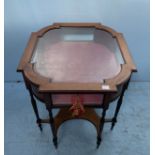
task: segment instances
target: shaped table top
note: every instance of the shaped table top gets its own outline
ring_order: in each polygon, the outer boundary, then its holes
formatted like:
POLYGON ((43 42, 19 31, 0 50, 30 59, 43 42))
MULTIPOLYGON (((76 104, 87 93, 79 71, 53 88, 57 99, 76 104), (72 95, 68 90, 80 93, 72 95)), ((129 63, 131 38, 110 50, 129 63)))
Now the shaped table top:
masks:
POLYGON ((120 72, 121 68, 121 63, 124 63, 122 57, 115 39, 107 32, 99 30, 92 28, 60 28, 62 29, 51 30, 43 35, 39 40, 35 49, 34 54, 31 60, 31 63, 35 63, 34 68, 36 72, 45 77, 51 78, 53 82, 101 82, 105 79, 111 78, 115 76, 120 72))

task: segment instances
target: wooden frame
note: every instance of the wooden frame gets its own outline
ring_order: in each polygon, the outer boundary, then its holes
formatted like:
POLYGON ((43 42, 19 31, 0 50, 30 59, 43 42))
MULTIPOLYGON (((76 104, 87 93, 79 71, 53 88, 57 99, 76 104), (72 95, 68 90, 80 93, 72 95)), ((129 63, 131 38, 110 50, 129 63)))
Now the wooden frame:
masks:
POLYGON ((124 93, 128 86, 132 72, 136 72, 137 70, 134 64, 126 43, 122 34, 117 32, 109 27, 101 25, 100 23, 56 23, 52 25, 42 29, 37 32, 32 33, 24 53, 18 66, 17 71, 22 73, 26 86, 30 93, 31 101, 36 117, 38 126, 42 132, 42 123, 49 123, 53 134, 53 141, 56 148, 57 148, 57 131, 60 125, 65 121, 70 119, 74 119, 71 114, 68 113, 67 110, 68 105, 62 105, 64 106, 57 105, 57 106, 53 104, 52 95, 55 94, 62 94, 60 93, 69 94, 101 94, 104 96, 101 104, 97 105, 85 106, 87 112, 78 118, 87 120, 94 124, 96 128, 97 132, 97 147, 99 147, 101 140, 101 136, 104 125, 107 122, 111 122, 111 130, 117 121, 117 116, 121 106, 123 98, 124 93), (43 36, 47 32, 54 29, 59 29, 62 27, 87 27, 105 31, 109 33, 112 37, 116 39, 118 45, 125 63, 121 65, 121 69, 120 73, 116 76, 110 79, 103 79, 103 83, 75 83, 77 82, 72 83, 66 82, 68 83, 58 83, 52 82, 52 79, 44 77, 34 71, 34 65, 30 61, 39 38, 43 36), (35 97, 44 103, 49 114, 49 119, 42 119, 40 118, 35 99, 35 97), (116 108, 113 118, 107 119, 105 118, 106 114, 106 110, 108 109, 110 102, 114 100, 119 97, 116 108), (98 116, 92 108, 103 108, 102 117, 98 116), (52 112, 52 108, 59 108, 61 109, 57 116, 54 119, 52 112), (102 85, 108 85, 110 89, 103 89, 102 85))
POLYGON ((28 79, 35 85, 39 86, 38 87, 39 92, 48 92, 57 93, 64 92, 62 93, 69 92, 84 92, 86 91, 91 93, 92 92, 96 93, 96 92, 100 93, 107 92, 116 92, 117 90, 117 86, 122 83, 128 80, 130 76, 131 73, 137 71, 135 66, 133 62, 122 34, 117 32, 114 30, 108 27, 102 25, 98 23, 56 23, 52 25, 44 28, 37 32, 33 32, 31 35, 30 39, 24 53, 20 62, 17 69, 18 72, 22 72, 25 76, 28 79), (62 27, 91 27, 108 32, 109 33, 116 39, 125 62, 122 66, 121 72, 115 77, 110 79, 103 80, 103 83, 54 83, 53 84, 52 79, 43 77, 34 71, 33 66, 30 62, 32 55, 38 40, 41 37, 47 32, 54 29, 58 29, 62 27), (102 88, 102 84, 106 85, 110 85, 108 90, 102 88))

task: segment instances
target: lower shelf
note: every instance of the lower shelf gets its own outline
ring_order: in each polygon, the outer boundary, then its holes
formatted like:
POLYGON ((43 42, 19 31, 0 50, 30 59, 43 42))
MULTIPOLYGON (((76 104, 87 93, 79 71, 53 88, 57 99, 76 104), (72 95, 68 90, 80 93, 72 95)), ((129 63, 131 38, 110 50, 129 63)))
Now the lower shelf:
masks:
MULTIPOLYGON (((61 109, 58 113, 54 118, 54 124, 56 132, 58 131, 58 129, 62 123, 63 123, 68 120, 75 119, 82 119, 86 120, 90 122, 96 127, 97 133, 99 133, 99 129, 100 121, 101 117, 95 112, 94 108, 85 108, 85 113, 84 113, 77 117, 76 115, 76 117, 72 115, 72 112, 68 109, 70 108, 61 108, 61 109)), ((41 123, 50 123, 50 120, 48 119, 41 119, 41 123)), ((103 121, 105 122, 112 122, 112 120, 110 117, 108 120, 108 118, 103 121)))

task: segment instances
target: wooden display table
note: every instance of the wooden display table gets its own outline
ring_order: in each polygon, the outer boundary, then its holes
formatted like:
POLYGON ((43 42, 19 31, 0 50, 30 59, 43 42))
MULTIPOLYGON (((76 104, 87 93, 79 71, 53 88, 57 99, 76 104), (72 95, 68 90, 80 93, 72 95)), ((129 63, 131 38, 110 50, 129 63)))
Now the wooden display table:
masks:
POLYGON ((117 116, 121 105, 124 92, 127 88, 132 72, 136 72, 136 68, 133 62, 122 34, 110 28, 97 23, 56 23, 44 28, 37 32, 32 33, 29 41, 18 67, 17 71, 22 73, 26 86, 29 91, 34 111, 36 115, 38 125, 41 131, 42 129, 42 123, 49 123, 52 129, 54 145, 57 147, 57 131, 60 125, 65 121, 71 119, 85 119, 93 123, 97 131, 97 148, 100 144, 101 140, 101 135, 103 128, 105 122, 112 122, 111 128, 112 130, 117 120, 117 116), (49 114, 49 119, 40 119, 35 99, 36 98, 44 103, 49 114), (106 112, 111 102, 119 98, 114 116, 110 119, 105 119, 106 112), (102 117, 98 116, 94 110, 94 108, 103 108, 102 117), (55 108, 61 109, 54 119, 51 111, 55 108))

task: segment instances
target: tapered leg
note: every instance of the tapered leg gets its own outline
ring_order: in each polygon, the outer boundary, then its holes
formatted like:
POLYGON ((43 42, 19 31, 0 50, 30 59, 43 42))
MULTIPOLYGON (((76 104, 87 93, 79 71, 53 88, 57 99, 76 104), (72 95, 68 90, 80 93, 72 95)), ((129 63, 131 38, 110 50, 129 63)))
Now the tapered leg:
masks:
POLYGON ((55 129, 53 116, 52 111, 50 108, 47 109, 49 113, 50 126, 53 134, 53 142, 55 147, 57 148, 58 145, 57 140, 56 130, 55 129))
POLYGON ((131 77, 131 75, 127 82, 125 88, 128 89, 131 77))
POLYGON ((104 108, 102 114, 102 116, 100 122, 99 132, 97 138, 97 149, 99 147, 102 139, 101 137, 103 128, 104 127, 105 119, 106 112, 107 108, 104 108))
POLYGON ((40 130, 41 131, 42 131, 42 127, 41 120, 39 116, 39 114, 36 102, 33 96, 31 89, 29 89, 29 93, 31 98, 31 103, 37 119, 37 121, 36 121, 40 130))
POLYGON ((112 120, 111 129, 111 131, 114 127, 117 121, 117 116, 119 112, 120 108, 122 104, 124 93, 127 88, 128 84, 127 82, 127 84, 123 86, 122 92, 118 101, 117 104, 114 116, 112 120))

